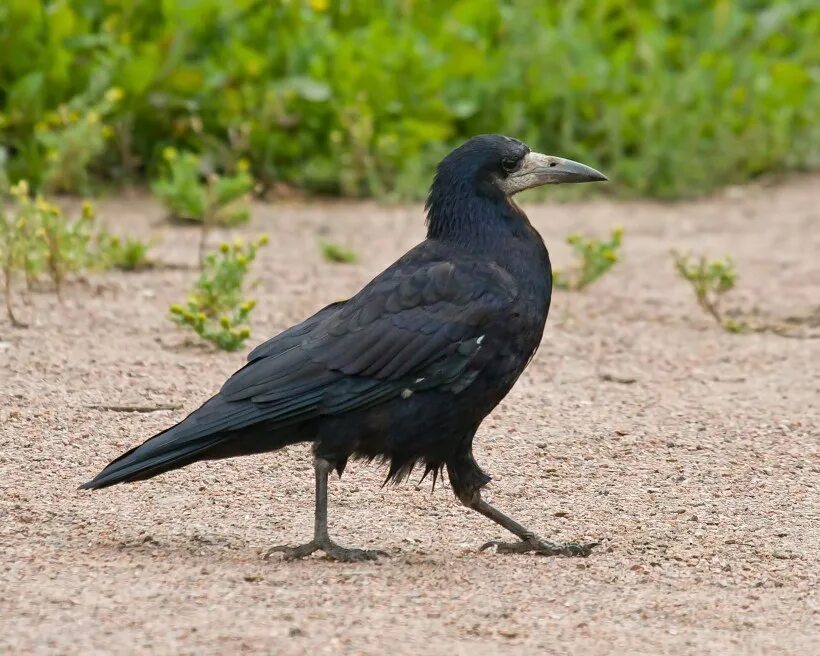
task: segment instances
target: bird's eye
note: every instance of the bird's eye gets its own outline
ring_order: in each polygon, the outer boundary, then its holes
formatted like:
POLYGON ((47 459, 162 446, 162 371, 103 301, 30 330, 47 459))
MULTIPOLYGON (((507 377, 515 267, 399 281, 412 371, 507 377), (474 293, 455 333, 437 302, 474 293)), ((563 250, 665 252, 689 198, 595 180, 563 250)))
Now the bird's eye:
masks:
POLYGON ((523 159, 506 158, 502 160, 502 167, 506 173, 510 173, 518 169, 523 159))

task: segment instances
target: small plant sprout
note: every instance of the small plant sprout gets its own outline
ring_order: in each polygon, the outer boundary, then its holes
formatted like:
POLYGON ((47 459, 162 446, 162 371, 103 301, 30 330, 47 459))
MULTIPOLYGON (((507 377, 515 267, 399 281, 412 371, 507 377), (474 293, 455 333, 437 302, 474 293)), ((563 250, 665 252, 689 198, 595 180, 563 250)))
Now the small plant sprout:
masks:
POLYGON ((111 126, 107 124, 109 117, 117 111, 124 95, 123 91, 116 86, 107 91, 101 99, 90 104, 88 98, 81 95, 62 105, 55 111, 47 114, 35 127, 36 141, 44 152, 45 165, 42 171, 40 188, 46 192, 85 193, 90 191, 90 172, 94 165, 103 155, 113 134, 111 126))
POLYGON ((622 243, 623 231, 622 227, 616 227, 607 241, 584 237, 578 234, 569 235, 566 240, 573 250, 578 262, 567 272, 555 270, 553 274, 555 286, 560 289, 578 291, 583 289, 601 277, 612 268, 619 258, 619 250, 622 243))
POLYGON ((151 268, 154 264, 149 255, 151 244, 136 238, 128 237, 124 238, 104 232, 99 234, 97 245, 105 268, 115 268, 124 271, 139 271, 151 268))
POLYGON ((672 255, 676 271, 685 280, 689 282, 694 292, 698 305, 728 332, 737 333, 741 332, 747 328, 744 324, 725 317, 721 305, 725 294, 734 288, 737 280, 737 276, 732 259, 728 256, 721 260, 708 261, 704 256, 696 258, 673 251, 672 255))
POLYGON ((40 195, 32 198, 27 181, 21 181, 10 189, 10 202, 0 206, 0 267, 3 277, 6 312, 11 322, 18 327, 24 325, 15 317, 13 299, 14 279, 22 274, 28 290, 32 290, 44 277, 50 279, 59 299, 69 274, 115 267, 130 270, 139 268, 147 262, 147 245, 137 240, 128 239, 124 243, 118 238, 95 228, 95 210, 90 202, 85 201, 76 216, 66 216, 61 208, 40 195))
POLYGON ((331 242, 321 242, 320 247, 323 257, 326 261, 336 263, 354 263, 358 261, 358 255, 352 250, 331 242))
POLYGON ((257 240, 246 245, 240 238, 231 243, 223 243, 216 252, 207 253, 203 261, 203 269, 185 305, 177 304, 170 307, 170 318, 179 325, 190 328, 202 338, 223 350, 232 351, 239 349, 250 336, 248 324, 249 315, 255 306, 255 300, 243 298, 243 290, 246 276, 259 248, 268 244, 268 237, 264 235, 257 240))
MULTIPOLYGON (((4 212, 0 229, 0 251, 2 255, 7 313, 13 318, 12 301, 13 281, 16 272, 22 272, 29 290, 45 274, 50 278, 59 297, 67 274, 89 269, 95 258, 91 247, 94 212, 90 203, 84 203, 81 214, 73 219, 65 216, 60 208, 39 195, 32 199, 27 182, 21 181, 10 189, 12 200, 10 214, 4 212)), ((20 325, 20 321, 12 320, 15 324, 20 325)))
POLYGON ((248 221, 250 214, 248 206, 249 194, 255 184, 246 161, 240 159, 235 175, 220 175, 215 172, 203 172, 203 161, 195 154, 188 152, 178 152, 174 147, 166 147, 163 151, 165 166, 161 177, 151 186, 175 219, 200 223, 202 227, 199 250, 200 265, 204 264, 204 257, 208 234, 211 228, 217 226, 231 227, 248 221))

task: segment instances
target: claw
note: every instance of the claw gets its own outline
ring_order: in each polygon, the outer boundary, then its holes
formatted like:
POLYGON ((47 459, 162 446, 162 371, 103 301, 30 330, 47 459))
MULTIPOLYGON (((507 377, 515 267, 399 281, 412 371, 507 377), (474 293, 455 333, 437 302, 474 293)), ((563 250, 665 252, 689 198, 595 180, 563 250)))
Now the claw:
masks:
POLYGON ((313 542, 310 542, 305 544, 293 547, 286 545, 278 545, 271 548, 267 551, 263 557, 264 560, 269 560, 272 554, 279 552, 283 552, 283 559, 286 560, 300 559, 317 551, 320 547, 313 542))
POLYGON ((370 550, 346 548, 340 546, 331 541, 321 542, 312 541, 305 544, 293 547, 285 545, 278 545, 270 548, 262 558, 268 561, 273 553, 282 552, 284 560, 290 560, 299 559, 321 550, 325 553, 328 558, 341 562, 359 562, 376 560, 380 557, 389 557, 389 553, 379 550, 370 550))
POLYGON ((490 541, 481 546, 479 552, 495 547, 497 553, 525 553, 532 552, 552 556, 585 557, 589 556, 593 548, 599 545, 599 542, 585 543, 552 543, 537 537, 512 543, 500 541, 490 541))

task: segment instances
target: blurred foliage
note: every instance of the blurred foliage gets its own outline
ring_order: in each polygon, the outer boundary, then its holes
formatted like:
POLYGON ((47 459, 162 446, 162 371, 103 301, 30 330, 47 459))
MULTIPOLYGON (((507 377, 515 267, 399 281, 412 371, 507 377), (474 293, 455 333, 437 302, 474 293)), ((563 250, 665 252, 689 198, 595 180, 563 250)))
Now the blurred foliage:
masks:
POLYGON ((737 280, 737 276, 732 259, 728 256, 721 260, 708 261, 703 255, 695 259, 691 256, 673 251, 672 255, 675 268, 677 272, 682 278, 690 283, 699 306, 727 331, 735 333, 743 332, 746 326, 742 323, 730 318, 725 317, 721 307, 724 295, 735 287, 737 280))
POLYGON ((557 269, 553 271, 553 279, 555 287, 567 290, 578 291, 583 289, 598 279, 613 267, 619 258, 619 251, 623 237, 623 228, 616 227, 607 241, 584 237, 578 234, 569 235, 566 240, 573 250, 577 260, 576 264, 567 272, 557 269))
POLYGON ((15 274, 22 273, 30 290, 43 276, 50 279, 58 296, 60 296, 67 274, 91 268, 94 262, 92 225, 95 214, 90 203, 84 203, 80 215, 75 217, 65 217, 60 207, 48 201, 42 196, 31 197, 28 182, 22 181, 11 188, 12 200, 9 207, 4 206, 0 212, 0 259, 3 265, 7 314, 13 323, 19 324, 12 311, 12 287, 15 274))
POLYGON ((235 171, 238 158, 249 160, 254 176, 267 186, 282 182, 314 192, 411 197, 425 192, 433 165, 452 146, 475 133, 500 132, 521 138, 537 149, 587 162, 607 172, 622 192, 670 197, 699 193, 769 171, 820 166, 820 9, 815 0, 565 0, 561 2, 476 0, 449 2, 415 0, 375 3, 358 0, 4 0, 0 9, 0 131, 12 182, 26 177, 38 188, 81 192, 94 181, 152 179, 163 169, 162 151, 169 146, 206 156, 215 172, 235 171))
POLYGON ((81 211, 74 216, 66 216, 61 208, 41 195, 31 196, 29 183, 24 180, 10 188, 10 198, 0 201, 0 268, 4 282, 4 298, 8 317, 14 325, 24 325, 15 317, 13 293, 15 277, 22 275, 29 290, 33 289, 43 278, 49 279, 59 298, 67 276, 73 273, 116 267, 133 270, 146 263, 148 246, 139 240, 127 239, 124 245, 121 239, 97 228, 93 206, 86 200, 82 205, 81 211))
POLYGON ((263 236, 256 241, 246 245, 240 238, 232 244, 222 243, 218 251, 209 253, 204 258, 202 272, 187 300, 186 305, 171 305, 170 310, 171 319, 179 325, 190 328, 203 339, 212 343, 222 350, 232 351, 240 348, 251 335, 247 324, 249 316, 255 305, 255 300, 243 298, 245 279, 259 248, 268 244, 268 236, 263 236))
POLYGON ((163 152, 165 163, 161 176, 152 184, 152 188, 176 219, 214 225, 231 226, 246 222, 250 217, 248 206, 248 195, 253 186, 253 180, 247 172, 247 164, 245 160, 238 161, 239 170, 233 175, 224 176, 204 170, 201 160, 197 155, 189 152, 178 153, 174 147, 166 147, 163 152))
POLYGON ((358 256, 356 252, 335 243, 323 241, 320 245, 321 252, 324 259, 329 262, 336 263, 354 263, 358 261, 358 256))
POLYGON ((98 234, 97 247, 105 264, 105 268, 114 268, 126 271, 138 271, 151 268, 154 264, 149 255, 151 244, 139 239, 128 237, 124 239, 106 232, 98 234))

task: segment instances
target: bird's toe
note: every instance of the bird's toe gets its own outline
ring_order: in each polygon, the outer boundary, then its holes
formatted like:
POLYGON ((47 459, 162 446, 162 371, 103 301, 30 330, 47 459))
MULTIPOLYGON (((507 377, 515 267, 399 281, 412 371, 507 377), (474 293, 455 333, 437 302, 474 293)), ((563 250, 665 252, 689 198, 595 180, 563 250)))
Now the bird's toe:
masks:
POLYGON ((352 548, 344 548, 332 542, 322 546, 322 551, 331 559, 342 562, 355 562, 372 561, 376 560, 380 557, 388 557, 387 553, 383 551, 352 548))
POLYGON ((600 543, 595 542, 591 543, 554 543, 538 538, 533 538, 516 542, 490 541, 481 546, 480 551, 484 551, 493 548, 498 553, 508 554, 513 553, 537 553, 543 555, 554 556, 585 557, 589 556, 593 548, 600 543))
POLYGON ((267 560, 275 553, 282 553, 285 560, 300 559, 313 553, 321 548, 314 541, 305 544, 296 546, 278 545, 271 548, 266 552, 263 558, 267 560))

